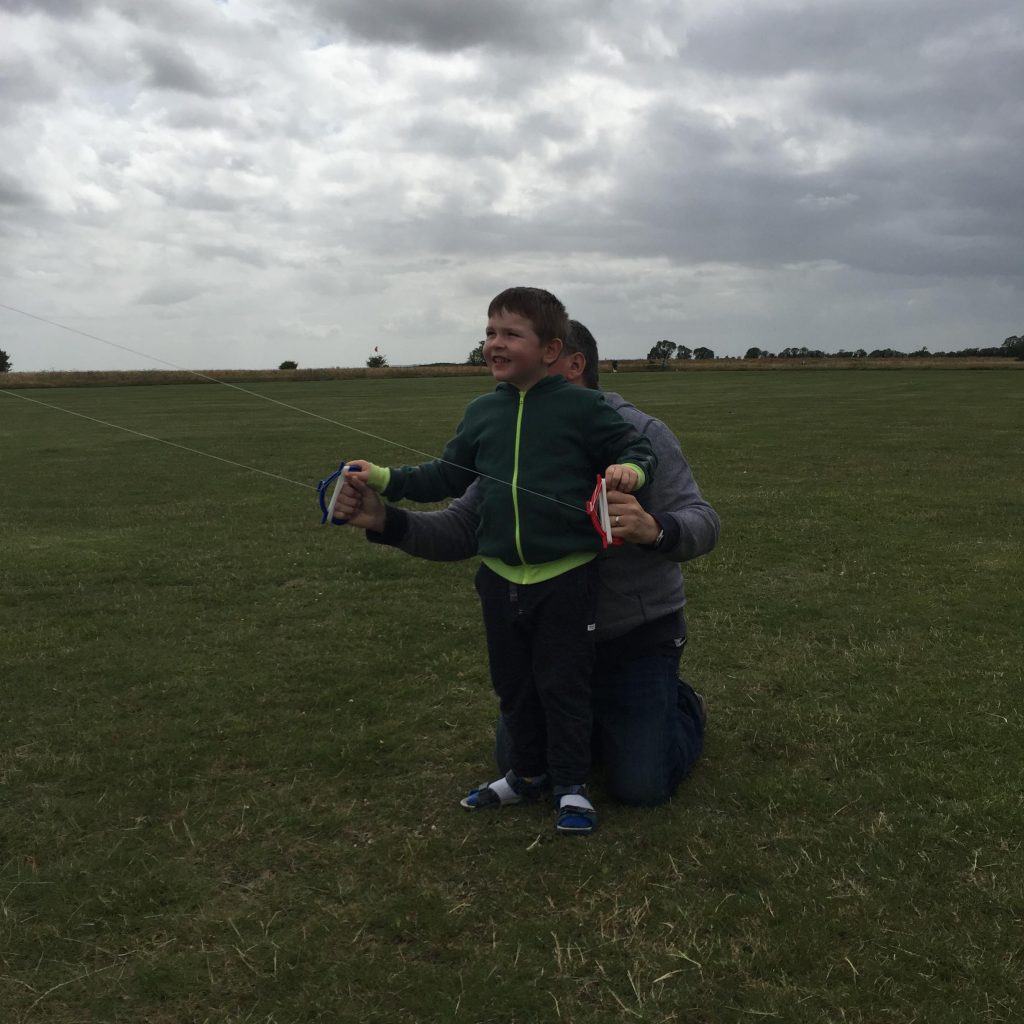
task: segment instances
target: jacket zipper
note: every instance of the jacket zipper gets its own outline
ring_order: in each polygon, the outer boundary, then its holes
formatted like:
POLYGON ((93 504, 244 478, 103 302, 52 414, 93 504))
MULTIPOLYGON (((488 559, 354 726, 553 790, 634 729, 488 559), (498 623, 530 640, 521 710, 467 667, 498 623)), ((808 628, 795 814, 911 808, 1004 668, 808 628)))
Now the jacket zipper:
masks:
POLYGON ((517 488, 518 482, 521 429, 526 392, 520 392, 515 433, 514 460, 512 483, 512 493, 514 520, 514 536, 516 549, 522 564, 526 565, 526 559, 522 548, 519 513, 518 492, 517 488))

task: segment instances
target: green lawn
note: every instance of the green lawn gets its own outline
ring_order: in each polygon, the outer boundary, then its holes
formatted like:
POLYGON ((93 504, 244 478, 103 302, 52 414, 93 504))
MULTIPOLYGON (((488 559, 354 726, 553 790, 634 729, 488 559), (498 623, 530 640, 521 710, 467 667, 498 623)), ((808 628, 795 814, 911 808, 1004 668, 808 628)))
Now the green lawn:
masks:
MULTIPOLYGON (((0 393, 0 1022, 22 1022, 581 1022, 1009 1022, 1024 1019, 1024 743, 1022 737, 1024 429, 1021 376, 1008 370, 631 374, 605 380, 673 427, 724 527, 719 550, 687 568, 691 635, 683 668, 710 702, 707 755, 669 806, 641 811, 597 799, 603 828, 589 840, 556 839, 546 806, 469 816, 456 803, 468 785, 488 778, 493 713, 470 564, 435 565, 369 546, 358 532, 320 526, 311 484, 345 456, 395 463, 420 460, 405 450, 215 385, 27 391, 20 394, 285 477, 278 481, 0 393)), ((262 394, 425 451, 438 452, 467 401, 490 385, 480 377, 251 385, 262 394)))

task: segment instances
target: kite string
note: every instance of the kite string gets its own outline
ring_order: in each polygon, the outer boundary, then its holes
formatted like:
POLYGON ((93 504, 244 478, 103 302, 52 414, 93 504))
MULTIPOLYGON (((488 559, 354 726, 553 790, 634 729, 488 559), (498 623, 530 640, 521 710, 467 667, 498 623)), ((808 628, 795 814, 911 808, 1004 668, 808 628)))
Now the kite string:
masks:
MULTIPOLYGON (((406 445, 308 410, 188 368, 90 333, 0 302, 2 308, 37 321, 162 364, 253 397, 356 433, 440 463, 462 469, 468 468, 406 445)), ((299 482, 216 456, 101 420, 93 420, 104 425, 131 433, 236 466, 292 483, 299 482)), ((473 471, 477 476, 517 490, 564 506, 577 511, 586 512, 585 508, 561 500, 551 495, 538 492, 486 474, 473 471)), ((58 406, 47 406, 58 411, 71 412, 58 406)), ((78 413, 69 413, 85 419, 93 419, 78 413)), ((3 391, 13 397, 13 392, 3 391)), ((305 488, 313 485, 299 484, 305 488)), ((37 401, 39 405, 47 405, 37 401)))
POLYGON ((25 396, 12 391, 0 390, 1 393, 53 410, 116 429, 188 452, 216 460, 229 465, 313 490, 318 489, 313 485, 295 480, 255 467, 240 463, 209 453, 104 420, 25 396))

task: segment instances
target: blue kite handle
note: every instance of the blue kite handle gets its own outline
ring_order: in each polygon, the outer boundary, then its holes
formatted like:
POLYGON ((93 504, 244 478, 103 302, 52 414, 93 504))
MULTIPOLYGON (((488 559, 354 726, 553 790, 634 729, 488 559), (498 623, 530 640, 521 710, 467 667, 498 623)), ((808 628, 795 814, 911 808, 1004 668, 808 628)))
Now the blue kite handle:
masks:
POLYGON ((343 484, 341 478, 348 467, 343 459, 336 471, 326 478, 319 481, 317 485, 318 499, 322 515, 321 524, 326 524, 329 519, 332 525, 345 525, 349 520, 336 517, 331 514, 331 510, 338 492, 343 484), (331 489, 330 497, 326 496, 329 488, 337 482, 337 486, 331 489))

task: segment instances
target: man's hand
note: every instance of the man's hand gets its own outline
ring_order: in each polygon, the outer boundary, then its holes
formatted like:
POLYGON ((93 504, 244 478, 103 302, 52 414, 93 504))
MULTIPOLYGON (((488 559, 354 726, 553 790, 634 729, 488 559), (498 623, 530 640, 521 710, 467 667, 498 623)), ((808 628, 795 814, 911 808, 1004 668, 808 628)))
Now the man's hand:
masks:
POLYGON ((657 521, 645 511, 633 495, 609 489, 607 494, 608 508, 613 537, 621 538, 624 542, 638 544, 654 544, 660 531, 657 521))
POLYGON ((615 490, 628 493, 635 490, 639 482, 639 478, 636 471, 625 465, 610 465, 605 471, 604 477, 608 491, 615 490))
POLYGON ((365 481, 369 473, 370 464, 358 461, 347 463, 346 470, 351 466, 359 466, 358 472, 344 472, 345 484, 339 493, 332 510, 334 516, 347 520, 346 525, 380 532, 384 530, 385 516, 385 507, 378 494, 370 488, 365 481))

